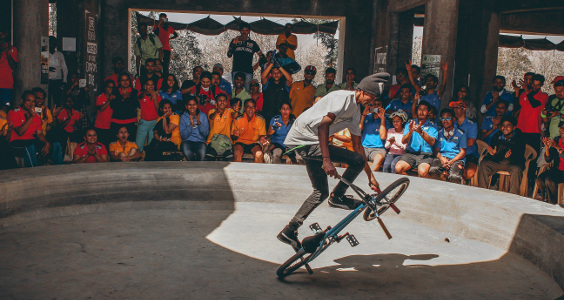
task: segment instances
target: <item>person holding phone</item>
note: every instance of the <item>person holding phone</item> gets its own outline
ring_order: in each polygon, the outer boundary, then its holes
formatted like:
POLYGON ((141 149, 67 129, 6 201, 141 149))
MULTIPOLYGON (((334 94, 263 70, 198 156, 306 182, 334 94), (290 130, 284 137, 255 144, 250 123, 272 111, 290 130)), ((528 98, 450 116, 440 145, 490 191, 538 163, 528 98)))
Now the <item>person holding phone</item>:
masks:
POLYGON ((178 34, 173 27, 169 25, 168 18, 166 13, 159 13, 159 23, 153 27, 153 31, 158 37, 162 45, 163 52, 162 63, 162 69, 163 74, 168 74, 169 72, 170 59, 172 50, 170 44, 170 40, 176 39, 178 36, 178 34))
POLYGON ((385 142, 387 135, 385 112, 381 98, 377 98, 372 106, 365 106, 361 116, 360 129, 362 133, 361 139, 367 159, 373 163, 372 167, 373 171, 379 171, 383 164, 387 152, 385 146, 385 142))

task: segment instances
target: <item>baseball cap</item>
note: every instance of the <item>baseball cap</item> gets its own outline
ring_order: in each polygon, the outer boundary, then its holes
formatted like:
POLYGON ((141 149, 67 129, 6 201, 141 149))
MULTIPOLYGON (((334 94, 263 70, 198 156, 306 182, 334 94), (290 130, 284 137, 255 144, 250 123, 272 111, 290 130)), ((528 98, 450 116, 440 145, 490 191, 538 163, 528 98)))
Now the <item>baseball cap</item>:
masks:
POLYGON ((465 102, 463 101, 453 101, 449 103, 449 107, 453 108, 458 106, 462 106, 466 108, 467 107, 465 102))

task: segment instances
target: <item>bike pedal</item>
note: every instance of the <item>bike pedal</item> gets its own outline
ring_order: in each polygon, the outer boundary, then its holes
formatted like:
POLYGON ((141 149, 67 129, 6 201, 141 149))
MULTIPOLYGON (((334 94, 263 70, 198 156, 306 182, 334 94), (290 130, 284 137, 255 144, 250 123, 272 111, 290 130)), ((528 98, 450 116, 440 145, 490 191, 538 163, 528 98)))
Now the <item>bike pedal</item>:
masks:
POLYGON ((322 230, 319 224, 317 222, 312 224, 308 227, 315 233, 318 233, 322 231, 322 230))
POLYGON ((354 247, 359 245, 359 242, 354 235, 350 234, 349 233, 346 237, 346 239, 349 243, 351 247, 354 247))

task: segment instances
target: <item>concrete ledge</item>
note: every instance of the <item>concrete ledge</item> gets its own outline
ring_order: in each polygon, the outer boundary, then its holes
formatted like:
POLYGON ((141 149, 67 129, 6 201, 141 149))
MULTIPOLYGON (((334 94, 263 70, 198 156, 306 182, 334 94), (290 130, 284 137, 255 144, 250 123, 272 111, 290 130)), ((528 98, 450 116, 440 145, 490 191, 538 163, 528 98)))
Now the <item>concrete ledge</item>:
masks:
MULTIPOLYGON (((97 204, 123 202, 153 202, 167 200, 176 200, 189 206, 207 202, 207 208, 232 209, 235 202, 262 202, 276 204, 282 203, 296 205, 296 209, 311 192, 311 186, 304 167, 295 165, 265 165, 242 163, 208 162, 145 162, 141 163, 114 163, 11 170, 0 172, 0 227, 33 219, 71 214, 87 213, 88 209, 76 209, 87 204, 97 204)), ((398 204, 402 212, 399 216, 385 215, 417 222, 427 227, 490 244, 525 258, 549 274, 564 289, 564 212, 562 208, 515 195, 432 180, 410 177, 411 185, 398 204)), ((400 177, 390 174, 376 173, 377 178, 384 187, 400 177)), ((361 174, 356 183, 362 188, 367 187, 367 177, 361 174)), ((329 179, 330 185, 334 185, 337 180, 329 179)))

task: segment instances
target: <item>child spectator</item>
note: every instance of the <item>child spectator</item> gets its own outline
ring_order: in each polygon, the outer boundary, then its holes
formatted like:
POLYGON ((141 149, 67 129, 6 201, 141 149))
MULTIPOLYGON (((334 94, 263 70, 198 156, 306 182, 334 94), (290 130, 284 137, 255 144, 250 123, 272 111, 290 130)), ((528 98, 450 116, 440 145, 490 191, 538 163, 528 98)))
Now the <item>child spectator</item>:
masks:
POLYGON ((184 109, 184 106, 182 102, 182 94, 179 89, 179 84, 176 76, 172 74, 167 74, 163 83, 161 90, 160 88, 159 94, 162 100, 167 100, 171 102, 172 106, 174 112, 178 113, 184 109))
MULTIPOLYGON (((220 94, 216 96, 217 102, 217 108, 210 110, 208 117, 210 126, 210 131, 206 142, 207 146, 207 150, 206 157, 214 160, 221 155, 224 160, 231 159, 233 155, 231 135, 233 124, 233 122, 239 113, 234 111, 226 106, 228 103, 226 94, 220 94)), ((239 101, 236 97, 231 100, 239 101)), ((235 104, 236 106, 241 104, 235 104)))
POLYGON ((156 125, 153 131, 154 137, 151 143, 147 146, 146 151, 145 161, 159 161, 166 160, 165 157, 164 152, 174 152, 178 151, 182 141, 180 131, 180 116, 173 112, 171 101, 166 100, 162 100, 159 105, 159 112, 160 116, 156 125))
POLYGON ((378 171, 382 166, 387 151, 384 146, 384 141, 386 140, 387 132, 386 128, 385 111, 383 107, 381 98, 377 98, 374 103, 374 106, 366 106, 363 111, 360 122, 360 129, 362 133, 361 138, 365 153, 366 158, 373 163, 372 167, 374 171, 378 171))
POLYGON ((390 173, 395 173, 395 166, 399 160, 406 152, 407 143, 403 143, 402 140, 404 133, 404 126, 408 119, 407 113, 400 109, 399 110, 391 114, 392 123, 393 127, 387 130, 387 137, 385 145, 385 148, 389 150, 385 158, 383 166, 383 172, 390 173))
POLYGON ((177 32, 168 23, 168 19, 166 13, 159 13, 159 23, 153 27, 153 31, 158 37, 162 45, 163 52, 162 61, 163 65, 162 67, 164 74, 168 74, 169 70, 171 51, 170 40, 177 38, 178 36, 177 32), (172 37, 170 36, 172 33, 172 37))
POLYGON ((115 93, 116 99, 110 101, 110 107, 113 111, 111 121, 111 131, 113 135, 117 135, 120 128, 124 126, 127 127, 128 137, 131 142, 136 138, 137 126, 136 127, 137 120, 137 109, 139 106, 138 95, 137 91, 131 87, 131 80, 129 74, 124 73, 120 75, 120 83, 119 87, 115 93))
MULTIPOLYGON (((36 139, 44 144, 41 150, 41 154, 45 156, 50 152, 50 144, 43 134, 40 116, 35 111, 35 95, 30 91, 24 91, 22 95, 22 102, 20 106, 8 112, 7 122, 11 125, 3 125, 4 130, 9 129, 10 126, 12 127, 9 144, 14 154, 23 159, 23 165, 27 167, 32 167, 37 166, 36 145, 36 139)), ((5 133, 8 134, 9 130, 5 133)))
POLYGON ((467 144, 467 137, 465 132, 460 129, 454 127, 455 119, 455 113, 451 108, 446 108, 441 111, 440 117, 443 127, 439 132, 434 147, 434 152, 436 156, 431 166, 430 173, 440 175, 442 180, 448 179, 448 181, 455 183, 461 183, 463 177, 467 144))
POLYGON ((94 126, 96 130, 97 134, 97 140, 105 146, 109 146, 109 143, 113 140, 113 135, 111 131, 111 120, 113 112, 110 106, 111 101, 117 99, 114 93, 115 85, 113 80, 106 80, 104 85, 104 89, 103 93, 98 96, 96 102, 96 107, 97 111, 96 118, 94 126))
POLYGON ((429 171, 433 158, 433 148, 432 148, 438 135, 438 130, 434 124, 432 124, 428 118, 429 111, 432 105, 426 101, 422 100, 419 104, 417 110, 417 114, 418 118, 409 122, 404 128, 404 135, 402 138, 402 143, 407 143, 406 153, 400 159, 396 165, 395 169, 397 174, 407 175, 407 171, 417 168, 419 177, 429 177, 429 171))
POLYGON ((492 139, 491 146, 487 147, 488 154, 480 163, 478 174, 478 185, 483 188, 488 188, 490 177, 500 171, 506 171, 510 173, 510 193, 519 194, 522 175, 525 165, 525 160, 524 156, 526 145, 524 138, 520 130, 516 128, 517 120, 512 116, 504 116, 501 121, 501 131, 496 134, 492 139))
POLYGON ((234 162, 241 162, 244 153, 253 153, 255 163, 263 163, 263 154, 262 149, 259 143, 259 139, 264 138, 266 135, 265 121, 263 117, 255 114, 256 110, 256 103, 250 98, 245 104, 245 114, 237 118, 235 121, 232 134, 232 139, 236 141, 234 145, 234 162))
POLYGON ((84 142, 78 144, 73 154, 73 163, 85 163, 108 162, 108 153, 105 146, 97 141, 97 134, 95 129, 88 129, 84 137, 84 142))
POLYGON ((183 113, 180 120, 180 129, 182 140, 181 149, 188 161, 203 161, 206 153, 206 142, 209 132, 209 125, 207 116, 198 109, 197 98, 194 96, 189 96, 186 103, 186 112, 183 113))
POLYGON ((499 131, 499 127, 501 120, 508 110, 508 103, 502 100, 496 101, 495 110, 495 116, 487 116, 484 120, 482 124, 481 131, 481 140, 485 141, 489 146, 491 143, 492 137, 499 131))
POLYGON ((155 89, 154 81, 150 79, 145 82, 144 88, 138 96, 139 105, 141 112, 136 135, 136 143, 138 146, 140 152, 143 152, 145 141, 150 144, 153 138, 153 130, 158 120, 159 103, 161 100, 160 96, 155 89))
POLYGON ((292 125, 295 118, 292 114, 292 107, 290 103, 286 102, 282 104, 280 110, 280 114, 275 116, 270 120, 268 134, 271 138, 272 163, 278 164, 281 163, 281 158, 284 152, 286 152, 287 147, 284 145, 284 141, 292 125))
POLYGON ((118 129, 117 136, 118 140, 110 144, 110 157, 112 161, 120 161, 124 162, 131 161, 135 161, 141 159, 142 155, 137 146, 135 142, 130 141, 127 126, 123 126, 118 129))
POLYGON ((556 204, 558 201, 558 197, 557 193, 559 184, 564 182, 564 147, 563 143, 564 135, 564 122, 560 122, 559 127, 559 136, 553 139, 549 137, 543 137, 544 150, 545 160, 548 162, 554 162, 553 166, 548 170, 539 175, 536 181, 542 196, 541 199, 550 203, 556 204))

